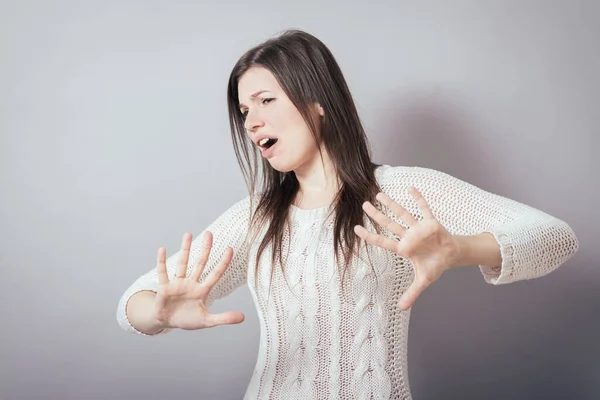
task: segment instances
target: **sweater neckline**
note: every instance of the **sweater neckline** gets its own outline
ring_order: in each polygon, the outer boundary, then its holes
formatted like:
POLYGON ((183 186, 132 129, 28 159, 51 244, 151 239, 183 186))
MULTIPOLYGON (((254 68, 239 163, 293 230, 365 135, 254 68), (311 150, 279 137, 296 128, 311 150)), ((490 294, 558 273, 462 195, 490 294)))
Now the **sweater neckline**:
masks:
POLYGON ((331 205, 310 209, 302 209, 294 205, 290 205, 290 213, 292 220, 303 222, 322 220, 326 217, 329 210, 331 206, 331 205))
MULTIPOLYGON (((311 209, 302 209, 294 205, 290 205, 290 213, 291 219, 300 222, 319 221, 325 219, 332 206, 332 204, 329 205, 311 209)), ((380 180, 384 172, 388 168, 385 164, 378 167, 375 171, 375 173, 377 180, 380 180)))

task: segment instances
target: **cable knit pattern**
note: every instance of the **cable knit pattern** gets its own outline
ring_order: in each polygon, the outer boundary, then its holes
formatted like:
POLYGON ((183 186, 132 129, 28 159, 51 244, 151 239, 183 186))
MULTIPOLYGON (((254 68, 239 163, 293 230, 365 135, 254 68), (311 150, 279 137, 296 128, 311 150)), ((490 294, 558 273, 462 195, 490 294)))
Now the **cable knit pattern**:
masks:
MULTIPOLYGON (((407 361, 407 342, 410 313, 397 309, 398 300, 414 278, 411 261, 378 247, 362 244, 361 253, 351 262, 343 290, 334 260, 333 221, 326 207, 307 211, 291 206, 289 224, 283 238, 284 272, 276 268, 271 282, 271 249, 267 248, 259 261, 258 291, 254 286, 256 253, 259 243, 248 243, 246 233, 250 213, 248 197, 236 203, 207 228, 214 233, 214 249, 203 276, 211 272, 227 245, 235 248, 232 264, 211 293, 210 302, 223 297, 246 281, 256 306, 261 328, 259 353, 253 375, 246 392, 244 399, 411 399, 407 361)), ((544 276, 568 260, 578 249, 579 243, 573 231, 565 222, 534 208, 483 190, 442 172, 420 167, 393 167, 385 165, 377 168, 376 177, 383 191, 400 204, 418 220, 422 219, 418 206, 408 192, 408 186, 415 186, 424 196, 434 215, 451 234, 472 235, 487 232, 493 234, 500 246, 502 265, 498 267, 478 266, 486 283, 498 285, 544 276)), ((124 330, 139 333, 128 322, 125 310, 128 299, 139 290, 157 290, 156 270, 152 269, 133 282, 120 299, 116 318, 124 330)), ((200 252, 202 233, 193 241, 189 265, 193 265, 200 252)), ((166 260, 170 277, 174 274, 179 253, 175 253, 166 260)), ((384 209, 385 213, 404 226, 403 222, 384 209)))

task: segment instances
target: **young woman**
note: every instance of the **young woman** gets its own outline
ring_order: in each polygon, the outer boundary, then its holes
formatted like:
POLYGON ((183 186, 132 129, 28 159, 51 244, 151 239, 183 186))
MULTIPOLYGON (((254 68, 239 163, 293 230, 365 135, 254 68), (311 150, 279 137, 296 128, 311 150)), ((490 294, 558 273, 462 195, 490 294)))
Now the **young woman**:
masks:
POLYGON ((188 232, 183 237, 180 250, 166 259, 166 249, 158 249, 157 266, 133 282, 119 301, 117 318, 123 329, 143 335, 163 334, 175 328, 191 330, 243 322, 244 314, 233 311, 213 315, 208 310, 211 304, 247 281, 262 324, 259 358, 245 397, 249 399, 391 399, 411 399, 407 368, 407 338, 410 308, 420 293, 446 271, 458 266, 478 265, 487 283, 504 284, 546 275, 570 258, 578 249, 578 239, 566 223, 539 210, 486 191, 444 173, 423 167, 376 165, 371 160, 367 139, 341 70, 327 47, 315 37, 300 31, 288 31, 247 51, 232 69, 227 92, 233 143, 249 189, 249 195, 229 208, 194 240, 188 232))

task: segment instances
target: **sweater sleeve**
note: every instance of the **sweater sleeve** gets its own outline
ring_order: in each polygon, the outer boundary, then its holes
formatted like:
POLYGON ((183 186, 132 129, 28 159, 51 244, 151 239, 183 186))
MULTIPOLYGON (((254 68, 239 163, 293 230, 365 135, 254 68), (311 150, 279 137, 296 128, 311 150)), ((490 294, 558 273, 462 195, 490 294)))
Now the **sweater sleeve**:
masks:
POLYGON ((494 236, 499 245, 502 258, 501 266, 494 267, 485 265, 478 266, 486 282, 494 285, 505 284, 544 276, 555 270, 578 251, 579 241, 571 227, 565 222, 540 210, 502 196, 488 192, 443 172, 421 167, 391 167, 385 183, 395 199, 402 205, 406 203, 412 205, 406 209, 419 219, 421 213, 413 198, 407 192, 409 186, 414 186, 421 192, 435 217, 453 235, 473 235, 488 232, 494 236))
MULTIPOLYGON (((187 275, 189 275, 199 256, 203 240, 203 236, 206 231, 210 231, 213 235, 213 244, 209 259, 201 277, 202 280, 217 266, 227 246, 233 248, 233 257, 226 271, 210 292, 207 301, 207 308, 216 300, 224 297, 243 284, 247 276, 248 254, 249 244, 247 240, 247 229, 249 225, 250 211, 250 196, 238 201, 222 214, 202 232, 193 238, 188 263, 187 275)), ((146 290, 156 292, 158 287, 158 278, 156 266, 136 279, 125 291, 118 302, 117 311, 117 322, 126 331, 146 336, 148 335, 134 328, 130 323, 126 314, 127 301, 137 292, 146 290)), ((180 249, 166 259, 167 273, 171 280, 174 276, 180 256, 180 249)), ((160 331, 160 334, 168 333, 170 329, 160 331)))

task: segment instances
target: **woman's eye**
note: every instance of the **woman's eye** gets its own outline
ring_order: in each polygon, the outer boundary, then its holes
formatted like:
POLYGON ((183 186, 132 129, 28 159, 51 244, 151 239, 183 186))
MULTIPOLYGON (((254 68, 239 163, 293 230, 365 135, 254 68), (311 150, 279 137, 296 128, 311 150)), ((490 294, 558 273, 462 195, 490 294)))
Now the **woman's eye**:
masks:
MULTIPOLYGON (((263 104, 267 104, 276 99, 274 98, 265 98, 261 100, 262 105, 263 104)), ((242 117, 244 119, 246 119, 248 114, 248 110, 243 110, 245 111, 241 111, 242 117)))

